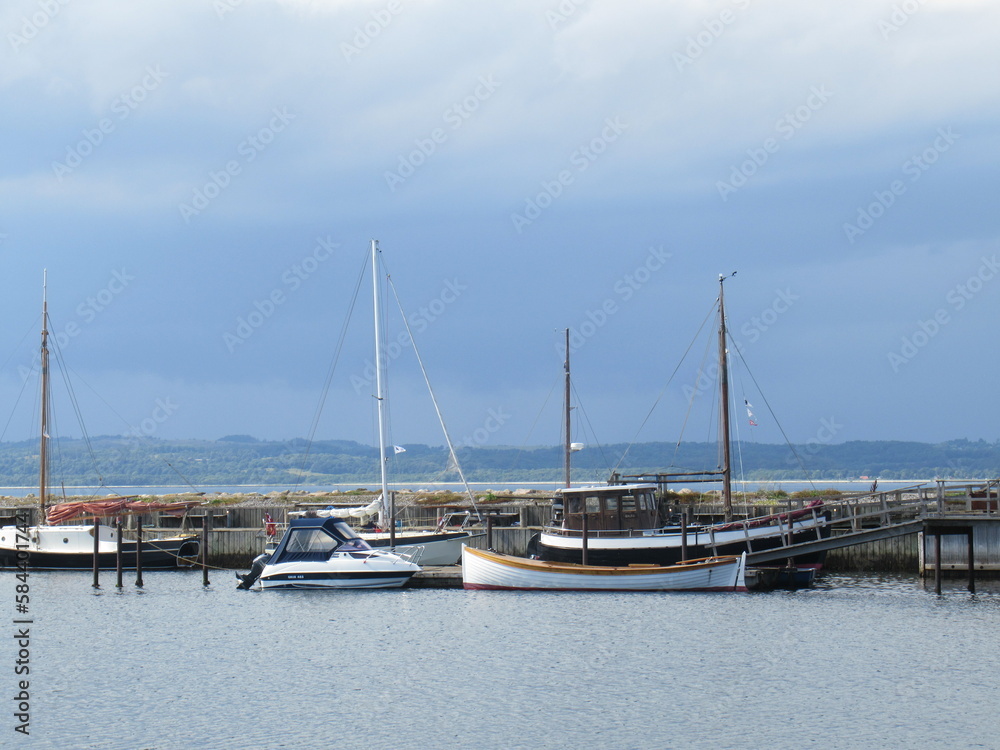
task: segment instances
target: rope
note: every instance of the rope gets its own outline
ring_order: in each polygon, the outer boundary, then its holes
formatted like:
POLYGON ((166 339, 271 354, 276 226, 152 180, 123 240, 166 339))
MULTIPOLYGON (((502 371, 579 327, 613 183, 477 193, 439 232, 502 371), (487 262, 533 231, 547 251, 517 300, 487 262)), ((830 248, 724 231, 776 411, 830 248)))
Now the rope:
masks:
POLYGON ((388 283, 401 314, 405 328, 429 393, 449 450, 449 455, 457 470, 475 512, 481 521, 482 516, 476 504, 475 499, 457 457, 456 451, 452 442, 426 371, 425 367, 403 309, 391 277, 387 274, 388 283))

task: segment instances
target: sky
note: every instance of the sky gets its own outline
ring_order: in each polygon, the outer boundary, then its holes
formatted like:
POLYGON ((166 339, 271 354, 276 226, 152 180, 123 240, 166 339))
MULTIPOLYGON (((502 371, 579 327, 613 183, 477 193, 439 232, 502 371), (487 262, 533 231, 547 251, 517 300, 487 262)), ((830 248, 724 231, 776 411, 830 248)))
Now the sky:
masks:
MULTIPOLYGON (((87 433, 209 439, 240 433, 274 441, 307 436, 375 442, 371 292, 364 265, 374 238, 391 277, 386 335, 398 344, 408 321, 452 440, 459 445, 552 445, 560 441, 564 330, 570 329, 576 441, 596 443, 714 439, 711 312, 724 274, 736 430, 742 440, 823 444, 857 440, 997 440, 995 323, 1000 312, 1000 221, 995 180, 1000 152, 1000 7, 986 0, 642 1, 505 2, 304 0, 9 1, 0 8, 0 267, 5 290, 0 297, 0 399, 9 409, 2 441, 32 436, 44 271, 52 340, 66 366, 87 433)), ((389 352, 388 396, 391 442, 443 445, 442 432, 413 354, 397 346, 389 352)), ((54 383, 60 434, 81 435, 62 383, 54 383)))

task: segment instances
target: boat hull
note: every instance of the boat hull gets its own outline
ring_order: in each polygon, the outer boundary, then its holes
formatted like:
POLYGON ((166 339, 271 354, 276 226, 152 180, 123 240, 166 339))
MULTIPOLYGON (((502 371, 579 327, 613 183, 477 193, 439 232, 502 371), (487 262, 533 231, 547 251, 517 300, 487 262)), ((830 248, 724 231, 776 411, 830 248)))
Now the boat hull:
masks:
POLYGON ((278 565, 265 565, 260 577, 260 588, 265 589, 381 589, 398 588, 405 585, 419 569, 415 565, 410 568, 408 562, 401 565, 386 565, 350 566, 338 565, 335 569, 328 566, 303 563, 286 563, 278 565))
POLYGON ((259 578, 260 588, 270 590, 293 589, 360 589, 397 588, 405 585, 414 574, 420 570, 418 566, 385 553, 378 553, 361 559, 335 555, 331 560, 323 562, 292 562, 265 566, 259 578))
POLYGON ((747 591, 744 578, 745 555, 692 561, 681 565, 667 566, 640 566, 624 567, 564 564, 534 560, 464 547, 462 559, 463 588, 473 590, 617 591, 747 591))
MULTIPOLYGON (((25 568, 33 570, 92 570, 94 562, 92 526, 51 527, 28 527, 26 536, 19 533, 16 527, 4 527, 0 532, 0 568, 25 568)), ((141 564, 144 570, 171 569, 188 566, 200 554, 200 542, 195 536, 143 539, 141 564)), ((98 569, 113 570, 117 568, 117 541, 103 537, 111 527, 101 527, 102 537, 99 542, 98 569)), ((135 570, 137 545, 134 540, 122 540, 122 569, 135 570)))
MULTIPOLYGON (((676 532, 643 531, 633 536, 587 536, 587 562, 592 565, 619 566, 634 564, 673 565, 680 563, 685 555, 682 535, 676 532)), ((743 553, 759 552, 784 546, 786 538, 781 530, 774 527, 764 527, 747 531, 728 531, 715 534, 714 539, 704 531, 688 533, 685 556, 689 559, 714 556, 731 556, 743 553)), ((542 530, 530 551, 545 562, 582 563, 582 536, 542 530)), ((817 525, 810 520, 796 523, 791 534, 793 543, 810 541, 828 536, 829 532, 824 520, 817 525)), ((795 566, 820 568, 825 560, 825 552, 795 556, 795 566)))
POLYGON ((434 566, 455 565, 460 561, 463 545, 473 538, 484 534, 471 534, 467 532, 404 532, 395 534, 395 544, 391 546, 388 532, 370 533, 361 532, 359 535, 373 548, 391 550, 408 554, 413 552, 415 561, 424 566, 434 566))

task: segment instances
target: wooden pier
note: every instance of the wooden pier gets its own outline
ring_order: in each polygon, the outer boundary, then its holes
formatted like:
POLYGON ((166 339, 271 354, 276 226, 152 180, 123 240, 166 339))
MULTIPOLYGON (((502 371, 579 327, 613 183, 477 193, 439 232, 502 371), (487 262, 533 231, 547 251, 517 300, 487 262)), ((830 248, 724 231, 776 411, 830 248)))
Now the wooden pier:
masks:
MULTIPOLYGON (((826 568, 844 571, 917 572, 925 576, 967 576, 970 557, 975 575, 1000 576, 1000 485, 995 481, 975 483, 944 482, 884 492, 847 494, 823 498, 822 512, 829 517, 830 536, 772 550, 748 552, 751 565, 780 563, 797 554, 826 550, 826 568)), ((148 539, 185 530, 206 538, 207 563, 213 567, 247 569, 253 558, 263 552, 266 539, 262 522, 266 513, 281 521, 291 506, 244 505, 199 507, 183 521, 153 513, 129 520, 125 532, 140 520, 148 539)), ((529 539, 549 521, 550 506, 542 501, 534 504, 514 503, 491 506, 490 510, 514 519, 518 525, 493 528, 493 549, 509 554, 525 555, 529 539)), ((733 502, 735 515, 747 519, 803 508, 810 498, 789 498, 765 503, 733 502)), ((462 585, 457 568, 421 574, 414 585, 451 587, 462 585)), ((719 504, 684 504, 689 516, 701 524, 719 520, 719 504)), ((432 528, 442 508, 414 508, 406 523, 432 528)), ((469 546, 486 548, 486 537, 472 539, 469 546)))

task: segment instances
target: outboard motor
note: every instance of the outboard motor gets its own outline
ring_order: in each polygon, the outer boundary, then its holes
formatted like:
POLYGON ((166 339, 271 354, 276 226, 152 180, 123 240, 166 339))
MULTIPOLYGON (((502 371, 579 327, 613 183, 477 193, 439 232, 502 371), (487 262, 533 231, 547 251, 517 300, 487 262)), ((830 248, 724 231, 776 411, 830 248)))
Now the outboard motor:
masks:
POLYGON ((249 590, 258 579, 263 569, 271 557, 270 553, 265 552, 254 559, 250 570, 248 574, 242 576, 237 573, 237 578, 241 581, 236 588, 243 590, 249 590))

